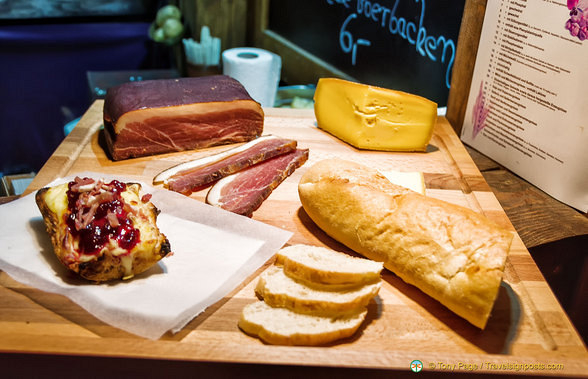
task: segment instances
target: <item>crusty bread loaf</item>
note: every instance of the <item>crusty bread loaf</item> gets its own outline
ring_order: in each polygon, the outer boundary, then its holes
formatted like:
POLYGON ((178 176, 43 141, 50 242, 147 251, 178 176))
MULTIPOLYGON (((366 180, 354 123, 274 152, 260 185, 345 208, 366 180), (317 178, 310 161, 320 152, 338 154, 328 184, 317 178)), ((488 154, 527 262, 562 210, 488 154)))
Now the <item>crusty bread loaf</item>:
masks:
POLYGON ((375 170, 353 162, 336 159, 319 161, 303 175, 298 186, 301 203, 312 220, 330 236, 366 257, 383 263, 385 267, 407 282, 416 286, 474 325, 483 329, 487 322, 501 283, 505 262, 512 238, 512 234, 502 229, 483 216, 469 209, 425 196, 393 184, 375 170))
POLYGON ((255 290, 257 295, 265 301, 269 306, 287 308, 296 312, 317 315, 334 316, 346 313, 355 313, 366 307, 371 299, 376 296, 381 286, 381 282, 379 281, 364 285, 349 286, 342 290, 340 285, 324 285, 310 286, 303 282, 298 281, 285 274, 281 266, 272 266, 261 275, 255 290))
POLYGON ((276 263, 284 266, 284 270, 288 275, 307 282, 327 284, 356 285, 375 282, 380 280, 380 274, 383 267, 382 263, 337 252, 323 247, 299 244, 289 246, 282 249, 276 254, 276 263))
POLYGON ((246 333, 257 336, 267 343, 283 345, 305 345, 309 346, 326 344, 353 335, 364 321, 367 313, 365 309, 357 313, 337 318, 316 316, 294 312, 286 308, 272 307, 261 300, 244 307, 238 326, 246 333))

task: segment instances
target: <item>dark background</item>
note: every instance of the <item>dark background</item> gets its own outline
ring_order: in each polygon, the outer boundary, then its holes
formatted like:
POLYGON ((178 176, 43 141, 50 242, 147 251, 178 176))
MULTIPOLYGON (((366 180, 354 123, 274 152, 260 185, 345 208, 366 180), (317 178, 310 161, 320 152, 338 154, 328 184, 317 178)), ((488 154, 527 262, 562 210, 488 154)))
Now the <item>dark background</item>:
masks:
MULTIPOLYGON (((441 53, 434 53, 439 61, 433 62, 427 57, 421 56, 416 47, 397 34, 392 34, 388 31, 387 24, 383 27, 378 23, 361 15, 349 22, 347 30, 352 34, 355 40, 362 38, 370 41, 372 46, 358 46, 355 66, 352 65, 351 54, 344 53, 339 44, 339 33, 344 22, 351 13, 356 13, 357 1, 349 0, 350 9, 341 4, 330 5, 326 0, 299 0, 297 1, 274 1, 270 3, 269 29, 273 31, 365 84, 375 85, 417 94, 437 102, 439 106, 446 106, 449 89, 445 83, 446 70, 450 55, 449 53, 444 64, 440 63, 441 53)), ((428 35, 436 38, 442 35, 452 40, 456 47, 465 0, 435 1, 425 1, 425 11, 423 23, 428 35)), ((397 1, 399 2, 394 16, 416 24, 417 32, 423 2, 416 0, 379 0, 370 3, 377 3, 392 10, 397 1)))
MULTIPOLYGON (((148 36, 148 28, 158 9, 169 2, 164 0, 0 0, 0 176, 38 171, 65 137, 64 126, 80 117, 93 101, 88 85, 87 72, 163 69, 174 68, 173 55, 163 46, 153 43, 148 36)), ((351 9, 339 4, 331 5, 325 0, 270 1, 270 29, 364 83, 415 93, 435 101, 441 106, 445 105, 449 90, 445 84, 447 62, 442 64, 421 56, 414 45, 361 15, 349 23, 348 30, 355 39, 363 38, 371 41, 371 46, 358 46, 356 66, 351 65, 351 54, 344 53, 339 45, 339 33, 344 21, 355 9, 357 2, 350 0, 351 9)), ((437 37, 442 35, 456 43, 465 0, 437 1, 425 1, 426 9, 423 23, 429 35, 437 37)), ((378 4, 390 8, 398 1, 396 16, 418 24, 423 0, 381 0, 378 4)))
POLYGON ((148 28, 162 2, 153 0, 95 0, 91 1, 31 0, 7 0, 0 3, 0 176, 38 171, 65 137, 64 126, 80 117, 93 102, 87 78, 87 71, 132 70, 166 68, 170 65, 168 53, 148 39, 148 28))

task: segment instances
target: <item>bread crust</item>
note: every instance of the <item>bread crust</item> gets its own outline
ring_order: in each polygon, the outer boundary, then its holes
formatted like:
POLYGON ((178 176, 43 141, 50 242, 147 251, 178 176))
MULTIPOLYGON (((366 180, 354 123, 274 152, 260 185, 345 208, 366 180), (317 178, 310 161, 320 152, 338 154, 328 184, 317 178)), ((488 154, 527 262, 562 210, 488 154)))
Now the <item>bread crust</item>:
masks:
MULTIPOLYGON (((38 207, 43 217, 44 222, 52 243, 55 255, 63 265, 80 276, 91 281, 100 282, 116 279, 126 279, 145 271, 171 252, 170 244, 165 235, 160 232, 156 224, 156 220, 159 211, 151 202, 135 204, 140 208, 141 217, 136 217, 134 221, 144 223, 142 228, 149 232, 141 234, 141 241, 128 254, 120 255, 113 254, 112 250, 106 247, 90 260, 84 261, 71 258, 79 255, 73 250, 70 241, 74 238, 68 230, 65 222, 66 214, 61 217, 52 210, 48 203, 48 193, 51 187, 45 187, 36 192, 35 199, 38 207)), ((133 191, 139 196, 141 185, 137 183, 126 183, 128 191, 133 191)), ((67 186, 63 186, 63 191, 67 191, 67 186)))
POLYGON ((393 272, 406 282, 419 288, 457 314, 481 329, 485 327, 497 295, 502 278, 506 258, 512 239, 512 235, 481 215, 469 209, 425 196, 393 184, 375 170, 353 162, 334 159, 319 162, 309 169, 301 178, 298 189, 301 202, 305 210, 312 220, 330 236, 368 258, 385 263, 384 267, 393 272))

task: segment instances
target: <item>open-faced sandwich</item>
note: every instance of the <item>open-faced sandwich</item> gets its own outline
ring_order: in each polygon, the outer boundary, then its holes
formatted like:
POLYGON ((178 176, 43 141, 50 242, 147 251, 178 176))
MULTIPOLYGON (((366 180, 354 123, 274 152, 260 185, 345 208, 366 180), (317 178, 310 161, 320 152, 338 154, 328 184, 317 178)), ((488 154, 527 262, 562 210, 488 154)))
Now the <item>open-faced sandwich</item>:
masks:
POLYGON ((36 202, 41 212, 53 245, 55 254, 66 267, 89 280, 99 282, 115 279, 127 279, 147 270, 170 252, 170 245, 165 235, 161 233, 156 224, 159 211, 150 201, 151 194, 141 194, 141 185, 137 183, 125 183, 115 180, 107 181, 76 177, 72 182, 40 189, 36 194, 36 202))

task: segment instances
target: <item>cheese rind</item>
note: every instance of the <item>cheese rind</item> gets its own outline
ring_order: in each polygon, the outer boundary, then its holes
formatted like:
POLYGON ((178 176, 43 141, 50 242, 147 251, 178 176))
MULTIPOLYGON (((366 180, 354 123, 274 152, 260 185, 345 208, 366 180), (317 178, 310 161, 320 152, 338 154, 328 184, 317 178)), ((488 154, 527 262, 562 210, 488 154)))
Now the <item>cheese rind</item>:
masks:
POLYGON ((373 150, 398 151, 425 151, 432 135, 437 116, 437 103, 413 94, 331 78, 320 78, 314 95, 315 105, 315 112, 318 127, 332 134, 338 138, 358 148, 373 150))

